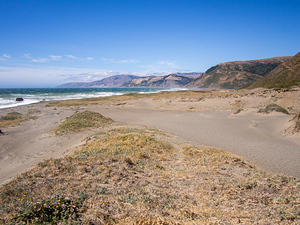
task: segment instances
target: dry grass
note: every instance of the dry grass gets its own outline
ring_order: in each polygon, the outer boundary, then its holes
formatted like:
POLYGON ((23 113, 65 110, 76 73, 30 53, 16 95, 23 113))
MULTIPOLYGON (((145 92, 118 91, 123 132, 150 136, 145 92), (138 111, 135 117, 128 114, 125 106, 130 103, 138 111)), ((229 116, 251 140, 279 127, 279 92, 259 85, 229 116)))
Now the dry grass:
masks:
POLYGON ((100 97, 96 98, 76 99, 66 100, 58 101, 54 101, 47 104, 46 107, 65 107, 76 106, 91 105, 98 104, 111 103, 118 102, 122 101, 135 99, 144 97, 146 95, 140 94, 124 94, 126 95, 118 96, 100 97))
POLYGON ((112 119, 105 117, 99 113, 95 112, 87 111, 83 111, 85 112, 77 112, 71 116, 66 118, 59 126, 52 131, 53 132, 59 135, 61 135, 72 132, 76 132, 91 128, 103 127, 104 126, 112 123, 112 119))
POLYGON ((16 126, 25 121, 32 119, 36 119, 36 117, 29 114, 28 113, 25 115, 22 114, 17 112, 10 112, 0 118, 0 126, 1 128, 5 128, 9 127, 16 126))
POLYGON ((271 176, 257 169, 252 165, 233 155, 222 151, 207 147, 198 148, 187 145, 171 145, 166 138, 154 130, 120 128, 109 131, 96 139, 90 139, 86 144, 75 151, 73 155, 59 159, 54 159, 42 162, 36 167, 0 188, 0 213, 3 224, 30 222, 27 215, 38 215, 60 224, 190 224, 219 224, 223 223, 234 224, 291 224, 299 222, 300 186, 299 180, 291 177, 279 176, 271 176), (49 217, 45 217, 45 211, 37 211, 41 206, 41 202, 46 203, 43 209, 52 209, 57 206, 57 199, 67 199, 69 203, 68 207, 49 213, 49 217), (76 216, 69 217, 64 213, 72 208, 76 209, 76 216))
POLYGON ((217 91, 178 91, 174 92, 162 91, 163 92, 144 94, 132 93, 119 96, 102 97, 96 98, 80 99, 64 100, 51 102, 45 106, 50 107, 63 107, 78 106, 98 104, 103 104, 107 103, 110 104, 114 104, 126 101, 138 99, 143 98, 152 98, 153 100, 168 99, 172 98, 176 99, 179 98, 183 98, 183 100, 199 100, 199 98, 224 97, 232 95, 232 93, 229 93, 217 91))

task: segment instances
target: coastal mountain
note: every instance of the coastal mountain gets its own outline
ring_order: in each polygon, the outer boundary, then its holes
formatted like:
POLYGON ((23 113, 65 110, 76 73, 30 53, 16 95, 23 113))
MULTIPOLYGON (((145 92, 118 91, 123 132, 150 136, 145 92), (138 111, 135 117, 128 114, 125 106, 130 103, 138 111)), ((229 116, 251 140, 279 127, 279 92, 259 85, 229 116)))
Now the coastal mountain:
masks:
POLYGON ((138 78, 138 76, 130 75, 114 75, 116 76, 111 76, 98 81, 88 82, 78 82, 66 83, 59 86, 57 87, 62 88, 115 88, 120 87, 125 83, 133 79, 138 78))
POLYGON ((181 76, 188 77, 195 79, 198 78, 204 74, 200 72, 188 72, 186 73, 179 73, 169 74, 172 75, 177 75, 181 76))
POLYGON ((142 77, 131 75, 117 75, 108 77, 98 81, 90 82, 78 82, 66 83, 57 87, 62 88, 105 88, 128 87, 152 87, 163 88, 182 87, 202 75, 202 73, 191 72, 193 73, 179 73, 171 74, 164 76, 148 76, 142 77))
POLYGON ((287 61, 283 63, 278 66, 273 70, 269 72, 266 76, 252 84, 249 88, 265 87, 266 88, 286 88, 290 87, 294 85, 300 85, 300 52, 294 56, 287 61))
POLYGON ((125 87, 144 87, 161 88, 182 87, 193 81, 196 77, 198 77, 202 75, 201 73, 185 74, 177 73, 179 74, 171 74, 164 76, 151 76, 135 78, 128 82, 123 85, 125 87))
POLYGON ((281 64, 288 61, 292 57, 286 56, 282 57, 277 57, 257 60, 243 61, 237 61, 221 63, 208 69, 202 76, 196 79, 187 85, 187 87, 196 88, 214 88, 237 89, 247 87, 256 81, 264 77, 268 73, 281 64))

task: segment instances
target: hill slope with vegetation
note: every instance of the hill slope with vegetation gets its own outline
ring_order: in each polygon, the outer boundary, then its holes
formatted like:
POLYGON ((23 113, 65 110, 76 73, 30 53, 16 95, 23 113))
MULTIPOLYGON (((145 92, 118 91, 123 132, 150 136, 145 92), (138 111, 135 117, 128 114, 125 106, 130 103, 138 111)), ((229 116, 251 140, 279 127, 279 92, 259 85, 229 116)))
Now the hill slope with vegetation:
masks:
POLYGON ((300 85, 300 52, 294 56, 287 61, 281 64, 271 71, 263 78, 257 81, 250 86, 250 88, 264 87, 265 88, 288 88, 294 85, 300 85))
MULTIPOLYGON (((128 82, 123 85, 125 87, 143 87, 162 88, 183 87, 194 80, 195 78, 196 77, 174 74, 169 74, 171 75, 163 76, 152 76, 136 78, 128 82)), ((200 77, 201 73, 199 73, 200 77)))
POLYGON ((284 62, 285 62, 291 58, 287 56, 288 57, 280 57, 270 58, 258 60, 242 61, 238 61, 221 63, 209 69, 199 78, 188 84, 187 87, 198 88, 215 88, 236 89, 243 88, 248 86, 254 82, 260 79, 279 65, 284 62))

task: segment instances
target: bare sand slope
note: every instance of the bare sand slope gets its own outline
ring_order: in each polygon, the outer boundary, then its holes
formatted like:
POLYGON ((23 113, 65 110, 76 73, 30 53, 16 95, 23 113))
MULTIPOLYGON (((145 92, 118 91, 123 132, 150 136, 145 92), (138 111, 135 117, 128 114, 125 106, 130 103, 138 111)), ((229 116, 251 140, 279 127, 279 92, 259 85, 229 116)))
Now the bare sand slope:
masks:
POLYGON ((126 109, 112 110, 101 111, 104 115, 108 116, 117 121, 141 125, 145 125, 151 128, 158 128, 172 133, 196 145, 205 145, 217 147, 241 156, 255 163, 259 166, 270 172, 281 173, 293 176, 300 177, 300 149, 299 140, 281 136, 280 132, 290 117, 281 113, 274 113, 267 115, 263 115, 252 112, 245 112, 233 117, 229 111, 191 112, 161 111, 136 109, 132 110, 126 109))
MULTIPOLYGON (((60 137, 48 132, 52 129, 56 127, 58 122, 67 116, 74 113, 70 110, 65 111, 61 110, 57 111, 52 109, 46 108, 41 104, 21 107, 10 109, 14 110, 24 111, 29 108, 34 108, 43 111, 38 115, 38 119, 27 121, 18 126, 5 129, 6 135, 0 136, 0 185, 7 182, 16 175, 25 171, 44 159, 47 159, 53 157, 58 157, 63 155, 71 149, 80 144, 83 139, 87 134, 86 132, 78 133, 77 134, 60 137)), ((8 109, 1 111, 8 111, 8 109)))

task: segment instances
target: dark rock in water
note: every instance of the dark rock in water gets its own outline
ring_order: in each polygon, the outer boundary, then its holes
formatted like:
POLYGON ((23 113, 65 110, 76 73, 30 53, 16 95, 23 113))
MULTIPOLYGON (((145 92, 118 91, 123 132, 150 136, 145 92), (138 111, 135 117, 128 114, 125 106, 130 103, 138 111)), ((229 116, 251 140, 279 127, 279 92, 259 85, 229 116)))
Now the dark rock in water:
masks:
POLYGON ((18 98, 20 97, 16 98, 16 101, 24 101, 24 99, 22 98, 18 98))

